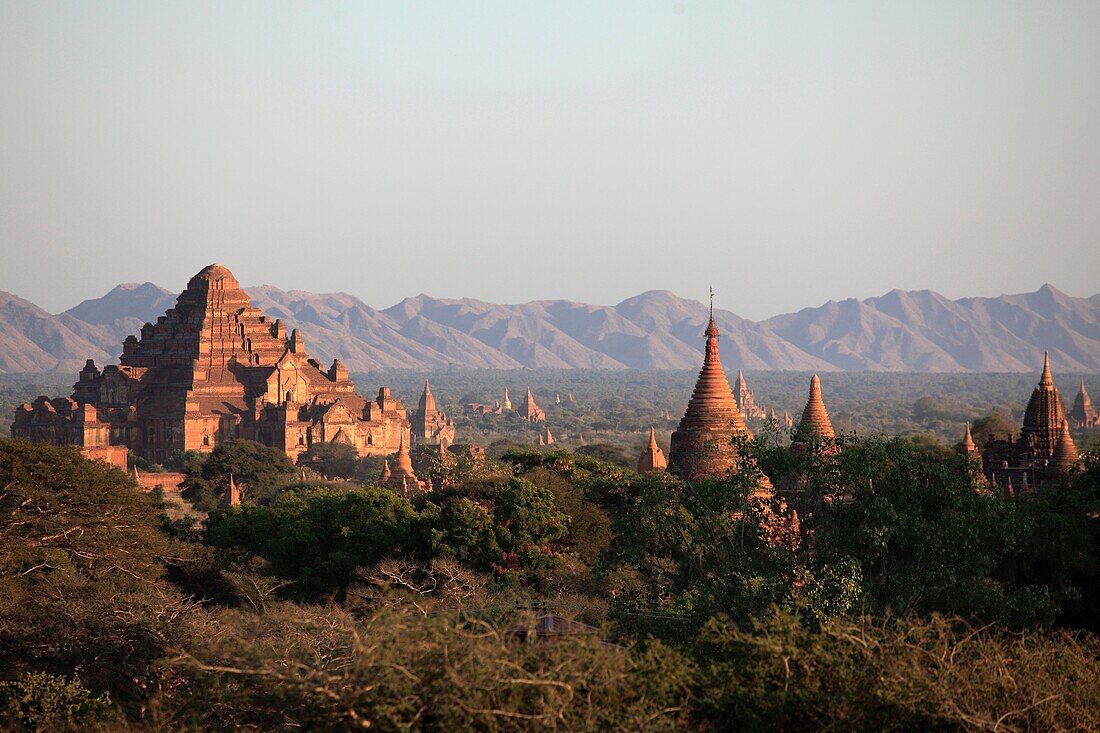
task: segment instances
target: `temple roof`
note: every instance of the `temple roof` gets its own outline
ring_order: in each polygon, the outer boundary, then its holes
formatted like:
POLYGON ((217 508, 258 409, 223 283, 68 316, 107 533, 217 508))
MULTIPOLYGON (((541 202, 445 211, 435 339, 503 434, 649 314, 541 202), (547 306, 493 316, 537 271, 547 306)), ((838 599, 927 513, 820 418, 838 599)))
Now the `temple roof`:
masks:
POLYGON ((437 408, 434 396, 430 388, 429 381, 425 378, 424 385, 424 389, 419 402, 419 413, 424 416, 431 412, 435 412, 437 408))
POLYGON ((407 484, 420 485, 413 468, 408 446, 402 436, 397 454, 396 453, 391 471, 392 471, 391 484, 395 484, 403 480, 407 480, 407 484))
POLYGON ((718 348, 719 335, 717 326, 712 316, 706 331, 707 336, 704 362, 683 418, 680 423, 678 430, 697 430, 706 429, 728 431, 731 435, 735 432, 748 433, 744 419, 739 410, 719 357, 718 348))
POLYGON ((966 424, 964 437, 961 445, 967 453, 976 451, 977 447, 973 439, 969 422, 966 424))
POLYGON ((1063 420, 1059 435, 1056 440, 1048 466, 1059 474, 1064 474, 1074 467, 1079 459, 1079 454, 1070 434, 1068 421, 1063 420))
POLYGON ((665 470, 667 466, 667 462, 663 453, 657 443, 655 433, 655 429, 651 427, 648 444, 640 456, 637 463, 637 471, 642 474, 646 474, 665 470))
POLYGON ((835 432, 823 401, 819 376, 815 373, 811 380, 808 399, 797 431, 806 437, 829 438, 835 438, 835 432))
POLYGON ((1050 367, 1049 352, 1044 352, 1044 363, 1039 385, 1041 387, 1046 387, 1053 388, 1054 383, 1050 367))
POLYGON ((1094 409, 1089 395, 1086 390, 1084 378, 1082 378, 1080 384, 1080 388, 1073 405, 1070 411, 1069 416, 1079 423, 1085 424, 1095 419, 1096 413, 1094 409))
POLYGON ((691 480, 708 476, 719 476, 736 468, 739 459, 732 444, 735 436, 750 434, 735 399, 719 357, 719 330, 713 315, 712 303, 711 316, 705 331, 706 339, 704 362, 685 413, 672 437, 669 463, 684 479, 691 480))
POLYGON ((1033 391, 1026 408, 1021 433, 1022 440, 1030 440, 1033 435, 1038 451, 1052 451, 1059 432, 1066 417, 1066 413, 1060 394, 1053 381, 1050 366, 1049 354, 1045 354, 1043 370, 1038 384, 1033 391))

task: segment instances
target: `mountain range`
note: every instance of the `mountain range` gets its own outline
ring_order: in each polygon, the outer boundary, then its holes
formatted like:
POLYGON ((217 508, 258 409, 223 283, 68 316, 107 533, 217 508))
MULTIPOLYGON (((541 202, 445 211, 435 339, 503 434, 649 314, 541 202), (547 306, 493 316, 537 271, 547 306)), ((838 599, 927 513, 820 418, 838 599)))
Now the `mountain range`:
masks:
MULTIPOLYGON (((552 299, 509 305, 466 299, 440 299, 421 294, 379 311, 347 293, 319 294, 264 285, 246 288, 256 305, 269 315, 301 328, 309 352, 323 361, 338 357, 354 372, 390 368, 438 369, 447 367, 498 368, 694 369, 700 365, 707 306, 666 291, 648 291, 609 307, 552 299)), ((878 298, 838 300, 754 323, 722 309, 714 312, 721 331, 721 355, 727 367, 754 370, 836 371, 849 370, 940 372, 970 371, 1012 372, 1037 370, 1047 350, 1058 368, 1067 371, 1100 371, 1100 294, 1087 298, 1072 297, 1047 284, 1033 293, 952 300, 932 291, 892 291, 878 298)), ((103 365, 117 360, 122 340, 174 304, 176 295, 152 283, 119 285, 102 297, 88 300, 61 314, 53 314, 12 294, 0 292, 0 373, 79 369, 88 357, 103 365)))

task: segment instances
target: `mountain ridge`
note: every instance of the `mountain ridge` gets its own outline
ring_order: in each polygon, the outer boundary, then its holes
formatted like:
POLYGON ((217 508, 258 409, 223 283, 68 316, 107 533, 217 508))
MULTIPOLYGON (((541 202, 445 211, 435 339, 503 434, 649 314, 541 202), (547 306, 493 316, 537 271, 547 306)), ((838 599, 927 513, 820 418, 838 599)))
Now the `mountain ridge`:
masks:
MULTIPOLYGON (((302 329, 309 352, 326 361, 338 356, 353 371, 395 368, 437 369, 455 366, 491 368, 697 369, 708 307, 665 290, 649 290, 611 305, 596 305, 554 298, 505 305, 471 298, 437 298, 421 293, 379 310, 346 292, 318 293, 262 285, 244 288, 263 312, 302 329)), ((975 371, 1033 371, 1047 350, 1059 368, 1069 371, 1100 371, 1100 294, 1078 299, 1046 283, 1035 292, 951 299, 931 290, 893 290, 873 298, 836 300, 754 322, 722 309, 713 311, 722 333, 721 354, 728 367, 755 370, 835 371, 846 370, 946 372, 975 371)), ((101 297, 89 299, 60 314, 51 314, 19 296, 0 292, 0 333, 9 347, 0 357, 0 372, 74 370, 88 357, 100 362, 115 361, 123 339, 174 305, 174 293, 149 282, 120 284, 101 297)))

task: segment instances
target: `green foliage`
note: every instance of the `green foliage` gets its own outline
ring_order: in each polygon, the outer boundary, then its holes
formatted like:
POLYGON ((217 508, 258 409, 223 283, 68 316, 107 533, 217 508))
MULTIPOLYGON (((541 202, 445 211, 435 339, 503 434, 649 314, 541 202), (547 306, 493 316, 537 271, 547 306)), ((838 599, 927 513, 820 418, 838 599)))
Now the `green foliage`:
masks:
POLYGON ((790 501, 803 517, 803 527, 813 532, 813 554, 805 559, 813 577, 841 573, 860 585, 859 605, 870 613, 940 612, 1016 624, 1052 621, 1058 610, 1059 589, 1051 587, 1044 578, 1012 572, 1020 555, 1030 551, 1035 528, 1018 503, 999 492, 980 491, 964 456, 933 457, 908 440, 850 439, 838 441, 839 450, 796 454, 769 448, 760 457, 779 486, 797 488, 790 501))
POLYGON ((160 513, 121 470, 84 459, 76 449, 0 440, 0 594, 0 680, 20 684, 37 679, 29 710, 39 709, 56 685, 28 675, 45 674, 66 678, 79 670, 80 680, 97 697, 103 692, 128 712, 137 711, 156 682, 155 661, 164 657, 179 632, 177 620, 189 603, 164 582, 164 557, 185 563, 187 550, 175 546, 159 531, 160 513))
POLYGON ((510 453, 516 477, 499 467, 412 503, 390 492, 337 485, 289 486, 270 503, 211 513, 201 548, 194 524, 168 521, 122 472, 83 459, 75 449, 0 443, 0 727, 33 729, 174 730, 276 729, 397 730, 1087 730, 1100 706, 1100 640, 1092 633, 1044 629, 1050 621, 1096 628, 1100 465, 1094 457, 1063 485, 1017 500, 976 489, 966 462, 953 456, 933 461, 910 441, 846 439, 797 452, 743 441, 744 471, 719 481, 681 482, 670 476, 643 477, 590 457, 558 451, 510 453), (602 515, 609 542, 586 545, 577 526, 599 529, 602 515), (758 495, 763 469, 790 505, 758 495))
POLYGON ((254 502, 269 501, 296 477, 296 468, 284 452, 251 440, 232 440, 217 446, 202 464, 200 474, 188 474, 185 496, 200 508, 208 510, 217 507, 231 476, 240 489, 243 500, 254 502))
POLYGON ((164 468, 169 471, 182 473, 192 476, 197 476, 201 475, 203 467, 210 454, 198 451, 176 451, 169 455, 164 464, 164 468))
POLYGON ((566 535, 567 517, 556 510, 552 492, 523 479, 513 479, 498 490, 494 498, 494 516, 497 541, 503 553, 498 569, 513 571, 549 567, 554 561, 556 542, 566 535))
POLYGON ((913 405, 912 412, 915 419, 920 422, 925 423, 937 420, 960 422, 967 421, 971 416, 971 408, 954 399, 947 399, 940 397, 924 396, 917 399, 913 405))
POLYGON ((952 449, 943 442, 939 437, 932 433, 923 433, 906 437, 921 454, 934 458, 943 458, 948 456, 952 453, 952 449))
POLYGON ((818 630, 809 630, 794 616, 777 612, 765 615, 744 627, 720 617, 711 620, 700 635, 693 650, 701 668, 697 679, 695 713, 717 729, 756 731, 877 730, 906 731, 951 730, 1092 730, 1100 694, 1093 685, 1100 671, 1091 657, 1100 647, 1095 637, 1079 638, 1066 634, 1009 634, 936 616, 926 620, 911 618, 874 622, 865 618, 830 621, 818 630))
POLYGON ((212 512, 206 524, 207 541, 218 548, 244 550, 266 559, 275 575, 295 581, 292 591, 297 597, 311 599, 341 590, 349 584, 357 567, 374 563, 385 557, 415 555, 424 544, 424 520, 407 500, 387 490, 368 487, 345 490, 326 487, 283 492, 269 505, 243 505, 236 509, 212 512))
POLYGON ((797 537, 788 537, 778 505, 751 497, 761 477, 757 471, 748 471, 723 479, 684 483, 667 476, 647 477, 636 480, 614 515, 614 537, 608 557, 609 568, 627 568, 639 574, 643 582, 632 591, 618 593, 612 605, 618 620, 644 631, 680 641, 689 636, 712 615, 722 612, 743 620, 776 604, 794 605, 796 589, 806 586, 808 573, 795 550, 797 537))
POLYGON ((633 467, 636 462, 626 455, 622 447, 605 443, 596 443, 580 446, 576 451, 578 454, 588 456, 602 462, 611 464, 627 468, 633 467))
POLYGON ((991 434, 995 439, 1002 440, 1011 436, 1015 436, 1019 431, 1019 424, 1005 412, 1001 410, 996 410, 974 421, 971 428, 972 435, 977 445, 984 446, 991 434))
POLYGON ((0 724, 16 729, 35 730, 62 730, 86 728, 101 722, 112 713, 109 697, 105 695, 94 695, 77 680, 41 672, 28 674, 21 678, 9 681, 0 681, 0 724))
POLYGON ((501 562, 504 554, 497 540, 492 511, 484 505, 465 497, 460 497, 448 504, 438 527, 431 530, 431 552, 436 556, 454 559, 470 567, 487 570, 497 563, 501 562))
POLYGON ((587 498, 583 480, 573 480, 546 467, 540 466, 523 474, 522 478, 553 493, 555 508, 568 518, 568 530, 561 544, 563 549, 577 554, 582 561, 591 566, 606 549, 611 540, 610 518, 600 506, 587 498))
POLYGON ((531 571, 552 567, 557 561, 560 550, 560 542, 567 532, 568 518, 556 508, 553 492, 523 479, 512 478, 502 483, 483 487, 475 494, 444 497, 432 536, 431 552, 440 556, 459 559, 480 570, 493 572, 512 581, 524 578, 531 571))
POLYGON ((347 444, 321 443, 315 443, 303 454, 298 458, 298 465, 308 468, 327 478, 339 478, 350 479, 356 477, 359 464, 359 456, 354 446, 347 444))

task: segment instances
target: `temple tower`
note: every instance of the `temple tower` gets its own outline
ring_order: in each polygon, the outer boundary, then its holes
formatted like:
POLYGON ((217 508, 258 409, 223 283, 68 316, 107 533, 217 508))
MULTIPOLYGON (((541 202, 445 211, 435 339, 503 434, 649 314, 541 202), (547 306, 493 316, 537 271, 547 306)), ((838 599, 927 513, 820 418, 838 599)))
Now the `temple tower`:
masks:
POLYGON ((408 446, 402 438, 397 454, 395 454, 393 465, 390 469, 390 475, 384 484, 388 487, 401 490, 418 489, 422 486, 414 471, 408 446))
POLYGON ((520 409, 519 413, 526 421, 534 423, 545 421, 545 413, 537 404, 529 387, 528 386, 523 404, 520 409))
POLYGON ((757 404, 753 393, 748 386, 742 370, 739 369, 738 376, 735 383, 734 390, 734 394, 740 411, 744 419, 764 419, 766 416, 764 409, 757 404))
POLYGON ((228 509, 239 506, 241 502, 240 488, 236 485, 233 474, 231 472, 226 489, 220 502, 220 508, 224 509, 228 509))
POLYGON ((1089 395, 1086 390, 1084 379, 1082 377, 1079 390, 1068 416, 1072 424, 1077 427, 1092 427, 1098 424, 1097 413, 1093 406, 1089 395))
POLYGON ((1051 457, 1046 469, 1057 476, 1062 476, 1068 473, 1078 464, 1079 454, 1070 434, 1069 422, 1064 420, 1051 457))
POLYGON ((439 445, 448 445, 453 444, 455 437, 455 426, 453 422, 445 413, 438 409, 435 397, 431 390, 427 378, 424 383, 424 389, 419 401, 417 410, 411 417, 411 434, 420 444, 439 445))
POLYGON ((1054 383, 1051 372, 1048 352, 1044 357, 1044 365, 1039 383, 1033 391, 1025 411, 1020 442, 1031 447, 1036 456, 1050 456, 1060 435, 1063 423, 1066 419, 1066 414, 1060 393, 1054 383))
POLYGON ((736 469, 739 459, 736 449, 732 442, 735 437, 751 435, 738 408, 719 358, 719 331, 713 315, 713 294, 712 290, 710 318, 705 333, 706 341, 703 365, 685 413, 671 439, 669 468, 686 480, 722 476, 736 469))
POLYGON ((835 439, 835 432, 822 397, 820 379, 818 375, 814 374, 811 379, 808 397, 795 437, 807 441, 812 440, 835 439))
POLYGON ((667 462, 663 452, 657 444, 655 433, 655 429, 651 427, 648 444, 638 459, 637 468, 638 473, 648 475, 665 471, 667 467, 667 462))
POLYGON ((962 441, 956 447, 956 452, 967 457, 971 460, 981 460, 980 452, 973 439, 970 424, 966 423, 964 436, 962 441))

